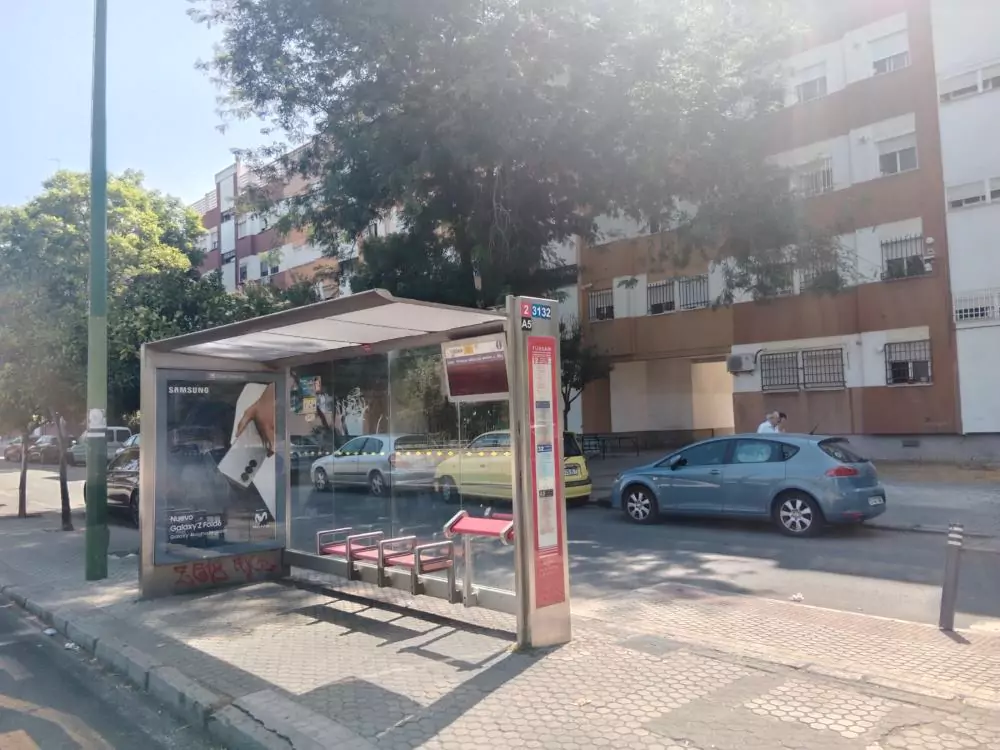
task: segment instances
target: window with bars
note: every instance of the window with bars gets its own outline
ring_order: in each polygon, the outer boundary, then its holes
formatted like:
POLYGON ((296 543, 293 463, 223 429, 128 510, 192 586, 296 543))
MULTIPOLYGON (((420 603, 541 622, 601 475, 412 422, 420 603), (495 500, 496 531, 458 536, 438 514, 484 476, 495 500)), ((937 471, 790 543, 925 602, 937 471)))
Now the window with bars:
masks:
POLYGON ((590 321, 610 320, 614 320, 614 307, 613 290, 610 289, 590 291, 588 298, 589 316, 590 321))
POLYGON ((886 381, 888 385, 919 384, 932 383, 931 355, 930 340, 924 340, 916 341, 887 343, 885 347, 886 381))
POLYGON ((827 349, 807 350, 801 352, 802 372, 802 383, 804 389, 844 388, 846 384, 843 350, 839 348, 829 348, 827 349))
POLYGON ((654 315, 673 311, 676 309, 675 305, 674 280, 667 280, 649 284, 647 288, 647 298, 649 314, 654 315))
POLYGON ((244 284, 247 280, 248 276, 248 265, 245 261, 239 264, 239 282, 244 284))
POLYGON ((898 279, 925 275, 927 271, 925 260, 927 256, 925 239, 921 234, 890 239, 881 242, 882 260, 882 279, 898 279))
POLYGON ((759 358, 761 378, 761 387, 763 391, 788 390, 798 390, 800 385, 799 374, 799 357, 798 352, 778 352, 761 354, 759 358))
POLYGON ((679 309, 684 310, 690 310, 709 306, 711 302, 709 292, 709 280, 707 275, 680 278, 677 282, 677 292, 679 300, 679 309))
POLYGON ((799 166, 795 170, 792 179, 794 191, 805 197, 813 196, 834 191, 833 159, 829 157, 824 157, 799 166))
POLYGON ((987 321, 1000 319, 1000 290, 993 288, 957 293, 953 294, 954 319, 956 323, 967 322, 987 321))
POLYGON ((834 259, 824 259, 815 262, 800 270, 800 292, 817 287, 827 287, 836 288, 840 281, 840 271, 838 267, 838 261, 834 259))

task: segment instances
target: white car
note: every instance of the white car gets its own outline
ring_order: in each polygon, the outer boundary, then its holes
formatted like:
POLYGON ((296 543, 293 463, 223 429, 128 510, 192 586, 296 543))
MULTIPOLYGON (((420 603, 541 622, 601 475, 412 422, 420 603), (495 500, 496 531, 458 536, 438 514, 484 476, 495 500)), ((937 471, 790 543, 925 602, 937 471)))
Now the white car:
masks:
POLYGON ((438 458, 427 436, 408 434, 371 434, 353 438, 336 451, 313 462, 309 474, 316 490, 325 491, 336 485, 343 486, 366 487, 373 496, 382 496, 394 485, 398 487, 428 487, 432 484, 436 465, 443 457, 438 458))
MULTIPOLYGON (((109 460, 115 456, 120 448, 132 437, 132 431, 126 427, 107 427, 107 459, 109 460)), ((86 458, 87 450, 86 437, 82 436, 69 450, 69 461, 71 465, 86 465, 86 458)))

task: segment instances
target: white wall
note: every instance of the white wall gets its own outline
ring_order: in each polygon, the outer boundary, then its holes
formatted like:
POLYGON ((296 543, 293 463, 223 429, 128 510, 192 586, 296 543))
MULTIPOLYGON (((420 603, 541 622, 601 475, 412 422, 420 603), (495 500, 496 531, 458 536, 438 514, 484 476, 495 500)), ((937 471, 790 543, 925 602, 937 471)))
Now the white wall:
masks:
POLYGON ((960 73, 982 62, 1000 57, 998 30, 1000 26, 1000 4, 991 0, 931 0, 935 61, 939 75, 944 76, 960 73))
POLYGON ((235 260, 224 264, 220 268, 223 285, 228 292, 234 292, 236 288, 237 271, 238 265, 235 260))
POLYGON ((234 165, 216 174, 215 180, 219 188, 219 208, 221 212, 232 211, 235 205, 236 191, 236 165, 234 165))
POLYGON ((734 428, 733 387, 733 378, 727 371, 726 362, 691 363, 692 395, 692 420, 694 429, 734 428))
POLYGON ((949 211, 947 218, 947 225, 949 244, 949 260, 952 290, 955 294, 1000 286, 1000 201, 989 204, 949 211))
POLYGON ((692 385, 690 360, 684 359, 664 359, 617 363, 611 373, 610 393, 611 401, 612 432, 622 432, 664 430, 691 430, 693 425, 692 385))
POLYGON ((219 229, 220 233, 220 249, 222 253, 233 251, 236 247, 236 230, 235 232, 236 223, 234 219, 230 218, 229 220, 221 222, 219 229))
POLYGON ((957 351, 962 420, 964 433, 1000 433, 1000 388, 997 384, 996 372, 1000 372, 1000 326, 993 325, 973 328, 960 328, 957 332, 957 351))
MULTIPOLYGON (((732 354, 760 354, 841 347, 845 353, 845 387, 852 388, 886 385, 885 343, 916 341, 930 339, 929 328, 924 326, 876 331, 838 336, 733 345, 732 354)), ((734 375, 733 389, 737 394, 762 391, 759 362, 753 372, 734 375)), ((932 353, 935 342, 931 341, 932 353)))

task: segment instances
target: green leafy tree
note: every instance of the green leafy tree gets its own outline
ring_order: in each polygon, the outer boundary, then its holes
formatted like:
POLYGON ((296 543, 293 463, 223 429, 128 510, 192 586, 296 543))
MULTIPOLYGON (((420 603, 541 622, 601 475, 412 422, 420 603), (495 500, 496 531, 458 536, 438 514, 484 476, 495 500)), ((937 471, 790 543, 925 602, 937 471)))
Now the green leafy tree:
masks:
MULTIPOLYGON (((787 264, 826 266, 837 257, 832 235, 805 231, 785 175, 765 163, 751 119, 779 105, 769 61, 780 58, 794 26, 789 20, 796 3, 784 0, 449 0, 419 3, 402 0, 198 0, 197 19, 224 28, 221 50, 209 66, 228 91, 227 102, 233 116, 265 116, 303 146, 273 164, 273 175, 296 173, 311 187, 290 201, 283 225, 308 227, 320 244, 337 249, 345 232, 353 237, 393 211, 401 212, 401 236, 364 240, 365 267, 351 287, 383 286, 420 298, 469 305, 495 305, 506 293, 547 294, 567 281, 549 248, 573 235, 596 240, 599 215, 626 215, 649 226, 674 229, 658 251, 666 262, 684 263, 694 251, 726 264, 728 282, 766 297, 787 264)), ((280 145, 257 154, 265 161, 282 153, 280 145)))
POLYGON ((609 358, 592 345, 585 342, 580 325, 574 321, 571 325, 560 324, 561 390, 563 409, 563 424, 567 426, 572 405, 581 395, 584 389, 589 383, 608 377, 612 368, 609 358))

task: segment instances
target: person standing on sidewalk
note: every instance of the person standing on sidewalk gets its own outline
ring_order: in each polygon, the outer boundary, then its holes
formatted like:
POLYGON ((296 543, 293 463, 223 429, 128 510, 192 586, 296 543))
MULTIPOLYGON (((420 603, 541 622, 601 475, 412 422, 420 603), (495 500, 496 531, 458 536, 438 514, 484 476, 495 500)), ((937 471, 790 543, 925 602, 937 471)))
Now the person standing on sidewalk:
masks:
POLYGON ((780 431, 778 426, 780 425, 782 414, 776 411, 772 411, 767 414, 764 421, 759 425, 756 431, 758 434, 765 433, 776 433, 780 431))

